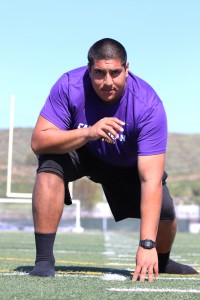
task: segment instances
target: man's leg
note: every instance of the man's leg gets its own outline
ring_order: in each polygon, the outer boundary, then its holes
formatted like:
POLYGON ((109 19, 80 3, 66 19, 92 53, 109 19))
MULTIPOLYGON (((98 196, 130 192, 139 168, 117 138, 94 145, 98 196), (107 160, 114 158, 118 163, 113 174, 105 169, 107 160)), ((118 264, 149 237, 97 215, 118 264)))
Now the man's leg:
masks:
POLYGON ((172 220, 161 220, 159 224, 158 230, 156 244, 157 242, 157 249, 158 253, 166 253, 171 251, 172 246, 176 233, 177 228, 176 219, 172 220))
POLYGON ((186 265, 181 264, 174 261, 169 258, 172 246, 176 233, 177 230, 176 219, 172 219, 174 220, 161 220, 159 224, 157 237, 156 244, 157 242, 157 247, 159 266, 159 273, 180 274, 197 274, 198 272, 191 267, 186 265))
POLYGON ((54 276, 55 272, 54 264, 55 262, 53 252, 53 247, 57 229, 63 211, 64 199, 64 193, 65 191, 63 179, 59 176, 52 173, 48 173, 42 172, 38 173, 35 184, 33 194, 33 203, 32 205, 35 234, 36 250, 36 256, 35 267, 30 273, 31 276, 54 276))

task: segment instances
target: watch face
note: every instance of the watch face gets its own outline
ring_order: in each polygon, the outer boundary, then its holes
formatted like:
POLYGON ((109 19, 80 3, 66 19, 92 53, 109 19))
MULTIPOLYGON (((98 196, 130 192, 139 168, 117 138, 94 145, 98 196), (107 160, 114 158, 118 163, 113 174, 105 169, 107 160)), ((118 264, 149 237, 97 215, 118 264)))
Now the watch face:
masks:
POLYGON ((139 245, 145 249, 151 249, 155 247, 156 245, 156 243, 151 240, 141 240, 139 245))
POLYGON ((150 247, 152 247, 152 245, 151 241, 146 241, 145 244, 145 246, 149 248, 150 247))

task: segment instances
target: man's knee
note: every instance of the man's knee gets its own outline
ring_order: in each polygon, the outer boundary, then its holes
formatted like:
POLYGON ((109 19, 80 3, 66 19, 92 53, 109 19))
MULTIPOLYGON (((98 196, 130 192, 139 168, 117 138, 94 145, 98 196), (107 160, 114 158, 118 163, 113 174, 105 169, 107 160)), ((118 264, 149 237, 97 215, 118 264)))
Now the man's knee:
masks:
POLYGON ((35 188, 40 189, 47 192, 50 191, 53 193, 57 193, 58 190, 61 190, 64 185, 64 182, 62 177, 52 172, 39 172, 37 175, 36 179, 35 188))
POLYGON ((175 210, 172 197, 171 197, 168 189, 166 185, 163 185, 163 197, 161 211, 160 220, 169 220, 173 221, 176 217, 175 210))
POLYGON ((166 206, 162 207, 161 211, 160 220, 167 220, 171 221, 169 220, 173 221, 176 217, 175 210, 173 205, 168 205, 170 206, 166 206))

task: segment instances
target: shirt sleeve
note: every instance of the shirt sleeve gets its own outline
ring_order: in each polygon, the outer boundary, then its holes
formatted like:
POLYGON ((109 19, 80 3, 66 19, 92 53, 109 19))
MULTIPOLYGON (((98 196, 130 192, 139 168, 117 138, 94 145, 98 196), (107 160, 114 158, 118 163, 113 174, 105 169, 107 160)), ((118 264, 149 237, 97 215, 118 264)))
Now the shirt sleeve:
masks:
POLYGON ((71 123, 71 115, 69 106, 68 87, 68 75, 64 74, 54 85, 51 89, 50 92, 49 96, 48 96, 44 105, 41 111, 40 110, 40 115, 61 129, 64 130, 70 129, 71 123))
POLYGON ((167 142, 167 138, 168 134, 167 129, 167 119, 164 107, 162 101, 158 101, 153 107, 148 108, 141 119, 139 123, 138 146, 138 155, 141 156, 145 156, 152 155, 161 154, 166 152, 167 142))

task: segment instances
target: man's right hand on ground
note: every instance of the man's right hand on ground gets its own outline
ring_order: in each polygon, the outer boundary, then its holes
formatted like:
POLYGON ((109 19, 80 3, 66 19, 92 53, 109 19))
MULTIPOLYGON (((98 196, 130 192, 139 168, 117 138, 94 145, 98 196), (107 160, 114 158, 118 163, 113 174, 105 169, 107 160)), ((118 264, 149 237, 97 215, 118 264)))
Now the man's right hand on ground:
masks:
POLYGON ((156 248, 150 249, 145 249, 139 246, 136 256, 136 267, 132 280, 137 282, 138 278, 140 282, 144 282, 146 276, 148 277, 148 281, 151 282, 155 279, 158 279, 159 276, 158 271, 158 260, 156 248))

